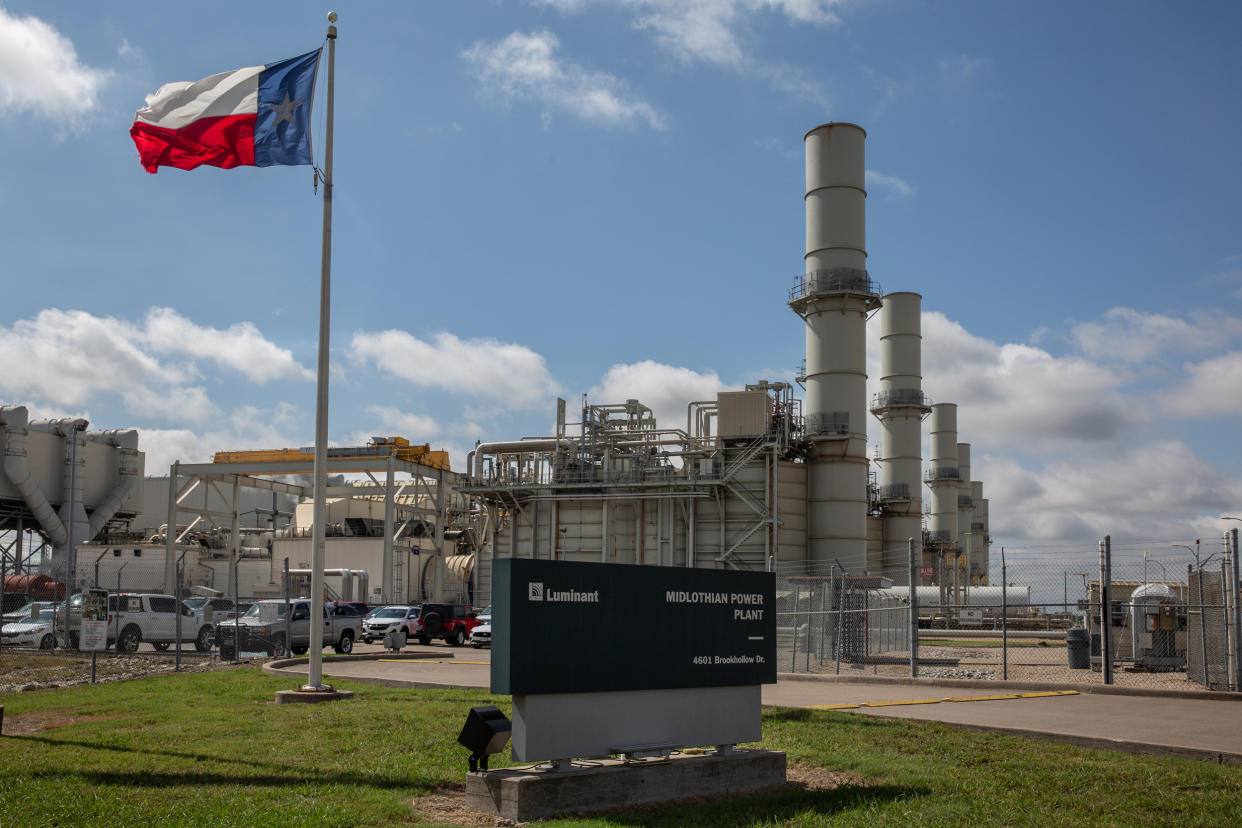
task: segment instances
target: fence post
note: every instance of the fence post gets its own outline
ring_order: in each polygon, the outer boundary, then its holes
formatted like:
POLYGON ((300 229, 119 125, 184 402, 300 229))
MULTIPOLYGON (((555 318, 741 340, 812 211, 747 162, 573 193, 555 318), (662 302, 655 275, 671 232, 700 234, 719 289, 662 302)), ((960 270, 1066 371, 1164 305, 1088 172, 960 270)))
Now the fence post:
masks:
POLYGON ((1233 623, 1233 642, 1234 690, 1242 690, 1242 606, 1239 599, 1242 598, 1242 584, 1240 580, 1239 543, 1239 533, 1237 528, 1232 528, 1228 534, 1231 538, 1232 578, 1232 597, 1234 614, 1233 623))
POLYGON ((1112 659, 1113 657, 1111 611, 1111 536, 1107 534, 1100 544, 1101 602, 1101 660, 1103 684, 1113 684, 1112 659))
POLYGON ((918 562, 916 560, 916 549, 915 540, 912 536, 908 541, 909 573, 909 606, 910 616, 909 623, 910 645, 910 674, 913 679, 918 677, 918 641, 919 629, 918 625, 919 609, 918 604, 917 581, 918 562))
POLYGON ((1002 574, 1002 647, 1003 669, 1003 680, 1008 681, 1008 650, 1007 627, 1007 571, 1005 553, 1004 547, 1002 545, 1001 550, 1002 574))
POLYGON ((840 584, 836 630, 835 653, 836 659, 835 674, 840 675, 841 653, 841 645, 842 629, 844 625, 845 574, 844 568, 840 584))
POLYGON ((794 585, 793 604, 792 623, 793 631, 791 647, 791 672, 796 674, 797 647, 798 631, 798 607, 800 595, 800 589, 796 581, 794 585))

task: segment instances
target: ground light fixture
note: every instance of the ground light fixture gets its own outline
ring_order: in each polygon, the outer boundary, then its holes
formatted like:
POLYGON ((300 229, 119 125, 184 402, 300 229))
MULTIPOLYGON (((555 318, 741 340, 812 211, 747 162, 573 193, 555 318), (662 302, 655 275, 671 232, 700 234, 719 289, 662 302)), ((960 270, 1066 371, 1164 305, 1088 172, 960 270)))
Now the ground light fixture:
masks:
POLYGON ((512 728, 510 720, 496 706, 486 705, 471 708, 457 741, 472 752, 468 759, 469 771, 488 770, 488 756, 502 751, 509 742, 512 728))

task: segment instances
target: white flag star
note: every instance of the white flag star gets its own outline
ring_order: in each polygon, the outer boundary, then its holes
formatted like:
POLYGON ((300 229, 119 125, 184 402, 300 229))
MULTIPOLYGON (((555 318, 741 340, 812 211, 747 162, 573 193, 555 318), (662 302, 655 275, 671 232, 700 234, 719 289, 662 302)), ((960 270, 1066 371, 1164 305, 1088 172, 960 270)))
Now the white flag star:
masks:
POLYGON ((288 90, 285 90, 284 102, 276 104, 267 104, 268 108, 272 110, 276 113, 276 118, 273 127, 283 121, 287 121, 293 125, 293 111, 304 102, 300 99, 291 101, 288 90))

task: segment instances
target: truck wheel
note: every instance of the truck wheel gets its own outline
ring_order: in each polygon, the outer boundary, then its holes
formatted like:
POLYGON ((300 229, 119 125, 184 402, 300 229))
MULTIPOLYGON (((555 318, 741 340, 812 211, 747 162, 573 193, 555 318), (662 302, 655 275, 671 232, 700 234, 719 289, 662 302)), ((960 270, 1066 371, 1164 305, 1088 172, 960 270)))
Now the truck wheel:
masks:
POLYGON ((168 650, 170 646, 170 642, 159 641, 161 642, 152 642, 152 646, 158 651, 164 652, 168 650))
POLYGON ((209 652, 212 648, 214 636, 212 628, 209 626, 204 626, 199 631, 195 641, 195 649, 199 652, 209 652))
POLYGON ((465 637, 463 629, 459 627, 451 631, 445 638, 447 644, 458 647, 463 646, 465 642, 465 637))
POLYGON ((142 638, 140 629, 136 626, 131 625, 123 629, 117 641, 116 647, 118 652, 123 653, 132 653, 137 650, 141 642, 142 638))
POLYGON ((267 649, 267 655, 270 657, 275 657, 284 652, 284 639, 282 635, 272 638, 267 649))
POLYGON ((297 655, 303 655, 307 653, 309 648, 308 646, 293 646, 291 649, 292 654, 297 655))
POLYGON ((334 651, 341 654, 347 654, 352 652, 353 642, 352 632, 346 631, 341 634, 340 639, 334 647, 334 651))

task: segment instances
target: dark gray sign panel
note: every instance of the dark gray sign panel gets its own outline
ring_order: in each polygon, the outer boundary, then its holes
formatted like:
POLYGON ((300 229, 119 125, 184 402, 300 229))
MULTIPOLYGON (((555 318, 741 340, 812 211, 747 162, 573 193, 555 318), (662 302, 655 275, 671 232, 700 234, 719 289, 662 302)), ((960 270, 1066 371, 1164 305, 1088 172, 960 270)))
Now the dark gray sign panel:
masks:
POLYGON ((491 664, 491 691, 504 695, 641 690, 776 683, 775 576, 770 573, 504 558, 493 562, 493 646, 491 664))

